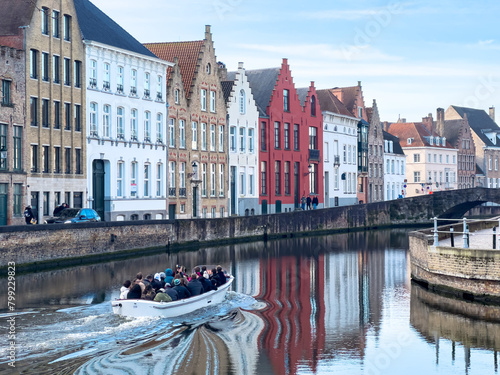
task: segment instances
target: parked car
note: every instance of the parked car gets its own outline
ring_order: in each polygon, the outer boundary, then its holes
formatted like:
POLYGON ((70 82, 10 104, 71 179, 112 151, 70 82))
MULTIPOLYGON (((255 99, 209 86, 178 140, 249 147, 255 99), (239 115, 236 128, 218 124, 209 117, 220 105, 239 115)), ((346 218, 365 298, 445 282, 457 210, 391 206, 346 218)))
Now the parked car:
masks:
POLYGON ((63 223, 67 224, 71 223, 94 222, 98 222, 102 220, 95 210, 87 208, 66 208, 60 212, 58 216, 52 217, 46 220, 46 224, 52 224, 63 223))

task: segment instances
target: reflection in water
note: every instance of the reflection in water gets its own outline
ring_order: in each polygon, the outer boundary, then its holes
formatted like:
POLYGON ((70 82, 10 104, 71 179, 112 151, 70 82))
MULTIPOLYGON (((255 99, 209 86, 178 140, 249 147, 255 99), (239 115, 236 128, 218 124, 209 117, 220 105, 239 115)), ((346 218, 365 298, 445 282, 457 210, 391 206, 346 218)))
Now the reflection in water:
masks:
POLYGON ((456 344, 463 346, 464 350, 465 368, 469 369, 471 365, 471 349, 485 349, 493 351, 492 361, 496 373, 498 369, 497 353, 500 349, 500 307, 484 305, 446 297, 429 291, 416 284, 412 284, 411 292, 410 313, 410 323, 426 340, 436 346, 436 362, 439 362, 440 349, 439 347, 440 339, 450 340, 452 344, 452 356, 455 361, 455 350, 456 344))

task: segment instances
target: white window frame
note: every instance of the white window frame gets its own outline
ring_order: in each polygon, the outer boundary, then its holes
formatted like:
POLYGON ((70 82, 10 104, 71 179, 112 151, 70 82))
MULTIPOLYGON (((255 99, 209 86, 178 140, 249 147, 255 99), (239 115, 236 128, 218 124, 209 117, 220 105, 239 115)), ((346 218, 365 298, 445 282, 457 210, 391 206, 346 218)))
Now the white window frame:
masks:
POLYGON ((144 114, 144 141, 147 142, 151 142, 151 114, 149 111, 145 111, 144 114))
POLYGON ((210 90, 210 112, 215 113, 216 111, 216 91, 210 90))
POLYGON ((210 151, 215 151, 216 149, 216 138, 215 140, 216 134, 215 126, 214 124, 210 124, 210 151))
POLYGON ((111 136, 111 131, 110 127, 111 119, 111 106, 107 104, 106 103, 103 107, 103 137, 110 138, 111 136))
POLYGON ((119 197, 123 197, 124 195, 124 162, 120 160, 117 164, 117 189, 116 196, 119 197))
POLYGON ((193 150, 197 150, 198 148, 198 123, 194 121, 192 123, 192 148, 193 150))
POLYGON ((201 109, 202 111, 206 111, 207 109, 207 90, 205 89, 201 89, 200 94, 200 99, 201 109))
POLYGON ((162 163, 158 163, 157 165, 156 182, 156 196, 159 197, 163 196, 163 165, 162 163))
POLYGON ((179 148, 181 148, 185 149, 186 147, 186 139, 185 124, 185 120, 180 119, 179 122, 179 148))
POLYGON ((175 119, 173 118, 169 118, 169 147, 175 147, 175 119))
POLYGON ((138 121, 137 116, 138 112, 137 109, 133 108, 132 110, 131 108, 131 140, 133 140, 137 141, 138 139, 138 132, 137 125, 138 121))
POLYGON ((159 143, 163 143, 163 114, 159 112, 158 114, 157 112, 156 131, 156 142, 159 143))

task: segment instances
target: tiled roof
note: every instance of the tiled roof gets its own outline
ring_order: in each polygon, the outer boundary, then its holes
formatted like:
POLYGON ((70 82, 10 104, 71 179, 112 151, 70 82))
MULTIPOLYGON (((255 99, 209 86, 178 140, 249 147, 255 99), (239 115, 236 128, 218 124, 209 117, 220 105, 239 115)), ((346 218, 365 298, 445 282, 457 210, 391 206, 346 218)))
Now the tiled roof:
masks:
POLYGON ((318 90, 316 91, 321 110, 322 111, 326 111, 346 116, 353 117, 353 115, 337 97, 333 94, 331 90, 318 90))
POLYGON ((152 57, 157 57, 113 20, 88 0, 74 0, 74 3, 83 40, 94 41, 140 54, 152 57))
POLYGON ((368 107, 366 108, 365 109, 366 115, 368 119, 368 122, 371 124, 372 121, 373 109, 372 107, 368 107))
MULTIPOLYGON (((406 147, 434 147, 439 148, 444 146, 431 145, 424 137, 433 136, 435 137, 438 136, 436 133, 432 133, 427 129, 423 123, 414 122, 416 123, 394 123, 390 125, 388 132, 393 135, 399 138, 400 144, 403 148, 406 147), (412 140, 410 145, 407 141, 411 138, 412 140)), ((453 146, 446 140, 446 148, 453 148, 453 146)))
POLYGON ((247 70, 246 73, 249 84, 259 112, 259 116, 264 117, 268 116, 266 111, 270 101, 280 70, 280 68, 267 68, 269 69, 253 70, 247 70))
POLYGON ((396 154, 404 155, 404 153, 402 147, 401 147, 399 138, 385 131, 383 131, 383 136, 384 140, 392 141, 393 143, 393 153, 396 154))
POLYGON ((444 132, 443 136, 446 137, 447 141, 452 145, 455 147, 458 147, 459 136, 460 134, 460 130, 464 124, 464 120, 462 119, 459 119, 455 120, 445 120, 444 123, 444 132))
POLYGON ((340 98, 339 98, 347 109, 351 114, 351 116, 355 116, 354 105, 356 101, 357 95, 357 90, 360 86, 351 86, 353 87, 348 87, 336 88, 332 89, 334 93, 339 93, 340 91, 340 98))
POLYGON ((30 24, 35 8, 36 2, 29 0, 0 0, 0 35, 5 36, 18 35, 20 26, 26 26, 30 24))
POLYGON ((144 46, 161 59, 168 61, 174 61, 174 58, 177 57, 185 92, 186 98, 189 98, 191 90, 191 86, 194 78, 200 56, 201 49, 204 43, 203 39, 198 41, 176 42, 150 43, 145 43, 144 46))
POLYGON ((309 87, 304 87, 306 88, 299 88, 296 90, 300 102, 303 107, 305 104, 306 99, 309 92, 309 87))
POLYGON ((223 92, 224 98, 226 102, 226 104, 228 100, 234 85, 234 81, 232 80, 230 81, 222 81, 221 84, 223 92))
POLYGON ((470 127, 483 142, 487 146, 498 146, 491 141, 484 132, 490 130, 500 132, 500 128, 490 116, 483 110, 481 110, 470 108, 454 106, 449 106, 452 108, 458 113, 462 119, 466 115, 470 127))

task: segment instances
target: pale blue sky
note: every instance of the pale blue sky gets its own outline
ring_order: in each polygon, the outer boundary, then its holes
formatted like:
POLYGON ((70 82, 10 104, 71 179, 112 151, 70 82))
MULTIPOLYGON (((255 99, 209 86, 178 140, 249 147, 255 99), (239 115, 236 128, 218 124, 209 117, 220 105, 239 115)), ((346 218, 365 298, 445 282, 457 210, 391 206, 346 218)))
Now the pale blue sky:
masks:
POLYGON ((159 0, 92 0, 95 4, 141 42, 198 40, 203 38, 205 24, 211 25, 218 60, 223 61, 230 70, 235 70, 239 61, 244 61, 246 69, 254 69, 280 66, 283 56, 288 58, 296 87, 308 86, 314 80, 317 88, 355 85, 362 80, 366 106, 371 106, 373 99, 377 100, 382 120, 396 121, 399 115, 410 121, 419 121, 430 112, 435 116, 436 108, 452 105, 468 106, 483 109, 500 105, 500 33, 499 28, 500 2, 492 0, 465 1, 461 0, 421 1, 353 1, 241 0, 185 1, 159 0))

